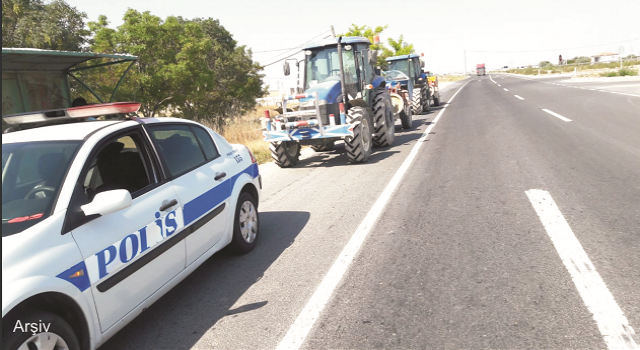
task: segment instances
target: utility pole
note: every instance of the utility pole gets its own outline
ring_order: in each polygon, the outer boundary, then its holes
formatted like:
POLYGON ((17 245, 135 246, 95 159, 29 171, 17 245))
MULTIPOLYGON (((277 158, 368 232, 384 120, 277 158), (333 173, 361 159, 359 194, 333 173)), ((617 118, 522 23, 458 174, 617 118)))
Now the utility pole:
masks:
POLYGON ((464 50, 464 64, 463 75, 466 76, 466 69, 467 65, 466 56, 466 47, 464 50))

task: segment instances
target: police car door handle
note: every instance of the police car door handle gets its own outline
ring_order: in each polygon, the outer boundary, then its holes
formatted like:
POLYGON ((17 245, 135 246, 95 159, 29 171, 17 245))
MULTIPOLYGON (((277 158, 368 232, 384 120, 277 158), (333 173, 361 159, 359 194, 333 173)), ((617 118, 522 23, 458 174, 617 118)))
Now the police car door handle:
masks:
POLYGON ((159 211, 165 211, 169 209, 178 204, 177 200, 175 199, 170 200, 172 201, 168 201, 164 200, 162 205, 159 209, 159 211))
POLYGON ((226 177, 227 174, 223 172, 224 173, 216 173, 216 177, 215 175, 214 180, 218 181, 219 180, 225 177, 226 177))

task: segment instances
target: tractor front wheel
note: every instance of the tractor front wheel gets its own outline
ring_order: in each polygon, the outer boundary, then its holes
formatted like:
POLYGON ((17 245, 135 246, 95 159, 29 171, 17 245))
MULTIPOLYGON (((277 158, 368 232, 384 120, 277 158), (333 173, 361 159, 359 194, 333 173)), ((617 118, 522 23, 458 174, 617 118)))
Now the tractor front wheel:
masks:
POLYGON ((321 144, 317 144, 309 146, 315 151, 318 152, 324 152, 331 151, 333 150, 335 145, 335 141, 323 141, 321 144))
POLYGON ((345 147, 349 161, 353 163, 363 163, 368 161, 372 152, 372 129, 371 122, 366 110, 361 107, 352 107, 347 114, 347 123, 353 125, 353 129, 354 137, 348 136, 345 139, 345 147))
POLYGON ((401 122, 403 129, 411 129, 412 127, 413 121, 412 114, 412 109, 407 106, 402 112, 401 110, 400 116, 401 122))
POLYGON ((430 111, 431 105, 430 93, 427 87, 420 90, 423 94, 422 97, 422 101, 424 104, 423 108, 423 112, 427 113, 428 112, 430 111))
POLYGON ((278 166, 285 168, 295 166, 299 162, 300 152, 301 147, 299 143, 294 141, 286 141, 282 142, 270 142, 270 149, 272 157, 278 166))

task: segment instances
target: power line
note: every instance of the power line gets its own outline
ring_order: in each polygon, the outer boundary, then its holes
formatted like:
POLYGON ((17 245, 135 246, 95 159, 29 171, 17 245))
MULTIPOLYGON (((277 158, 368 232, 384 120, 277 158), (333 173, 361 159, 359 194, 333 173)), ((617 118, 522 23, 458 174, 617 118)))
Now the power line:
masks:
POLYGON ((282 61, 286 59, 294 56, 300 53, 298 52, 295 53, 289 56, 285 57, 273 62, 266 65, 262 66, 264 68, 270 66, 274 64, 282 61))
POLYGON ((640 40, 640 37, 635 39, 627 40, 604 44, 593 45, 580 47, 568 48, 547 49, 543 50, 535 50, 513 51, 493 51, 471 50, 466 50, 467 52, 482 53, 521 53, 544 52, 551 51, 570 50, 574 50, 579 49, 596 47, 610 45, 620 43, 630 42, 633 41, 640 40))
POLYGON ((294 48, 289 48, 279 49, 269 50, 253 52, 253 54, 262 53, 275 52, 280 51, 291 50, 299 48, 300 47, 292 47, 294 48))
MULTIPOLYGON (((306 43, 319 37, 325 34, 331 30, 327 30, 315 36, 310 39, 309 39, 297 46, 289 50, 290 51, 295 49, 299 49, 301 47, 306 43)), ((284 58, 279 59, 264 66, 263 67, 269 66, 280 61, 284 60, 284 59, 292 57, 294 55, 289 56, 284 58)), ((271 58, 264 60, 267 61, 271 61, 271 60, 288 53, 289 52, 285 52, 283 53, 275 56, 271 58)), ((299 52, 297 52, 293 55, 297 54, 299 52)))

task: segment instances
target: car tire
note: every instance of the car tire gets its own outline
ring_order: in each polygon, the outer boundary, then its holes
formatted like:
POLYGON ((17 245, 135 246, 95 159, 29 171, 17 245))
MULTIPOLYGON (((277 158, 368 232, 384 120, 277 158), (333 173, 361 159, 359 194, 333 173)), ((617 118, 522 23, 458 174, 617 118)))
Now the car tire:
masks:
POLYGON ((366 111, 361 107, 356 106, 348 110, 347 115, 347 123, 353 125, 353 137, 349 136, 345 137, 345 148, 349 161, 353 163, 363 163, 368 161, 372 152, 372 141, 371 132, 372 128, 371 121, 366 111))
POLYGON ((395 139, 395 122, 389 94, 384 90, 378 90, 373 97, 372 109, 373 113, 374 125, 373 144, 378 147, 387 146, 392 146, 395 139))
MULTIPOLYGON (((62 317, 52 313, 41 311, 27 311, 7 324, 5 324, 6 319, 3 319, 2 340, 2 350, 16 350, 22 348, 34 348, 38 349, 47 348, 62 348, 70 350, 80 350, 78 338, 73 329, 62 317), (48 326, 46 332, 34 333, 30 328, 25 332, 15 331, 18 320, 23 328, 26 323, 48 326), (57 345, 46 347, 42 344, 57 345)), ((40 328, 38 331, 44 329, 40 328)))
POLYGON ((421 102, 422 95, 421 88, 416 88, 415 86, 413 89, 412 104, 412 113, 415 114, 420 114, 422 111, 422 100, 421 102))
POLYGON ((270 149, 272 157, 277 165, 283 168, 291 167, 296 165, 299 161, 301 147, 299 143, 294 141, 286 141, 282 142, 270 142, 270 149))
POLYGON ((255 198, 247 192, 242 192, 238 198, 235 210, 234 219, 233 237, 229 249, 236 254, 244 254, 249 252, 254 249, 259 235, 259 215, 257 209, 257 203, 255 198))

